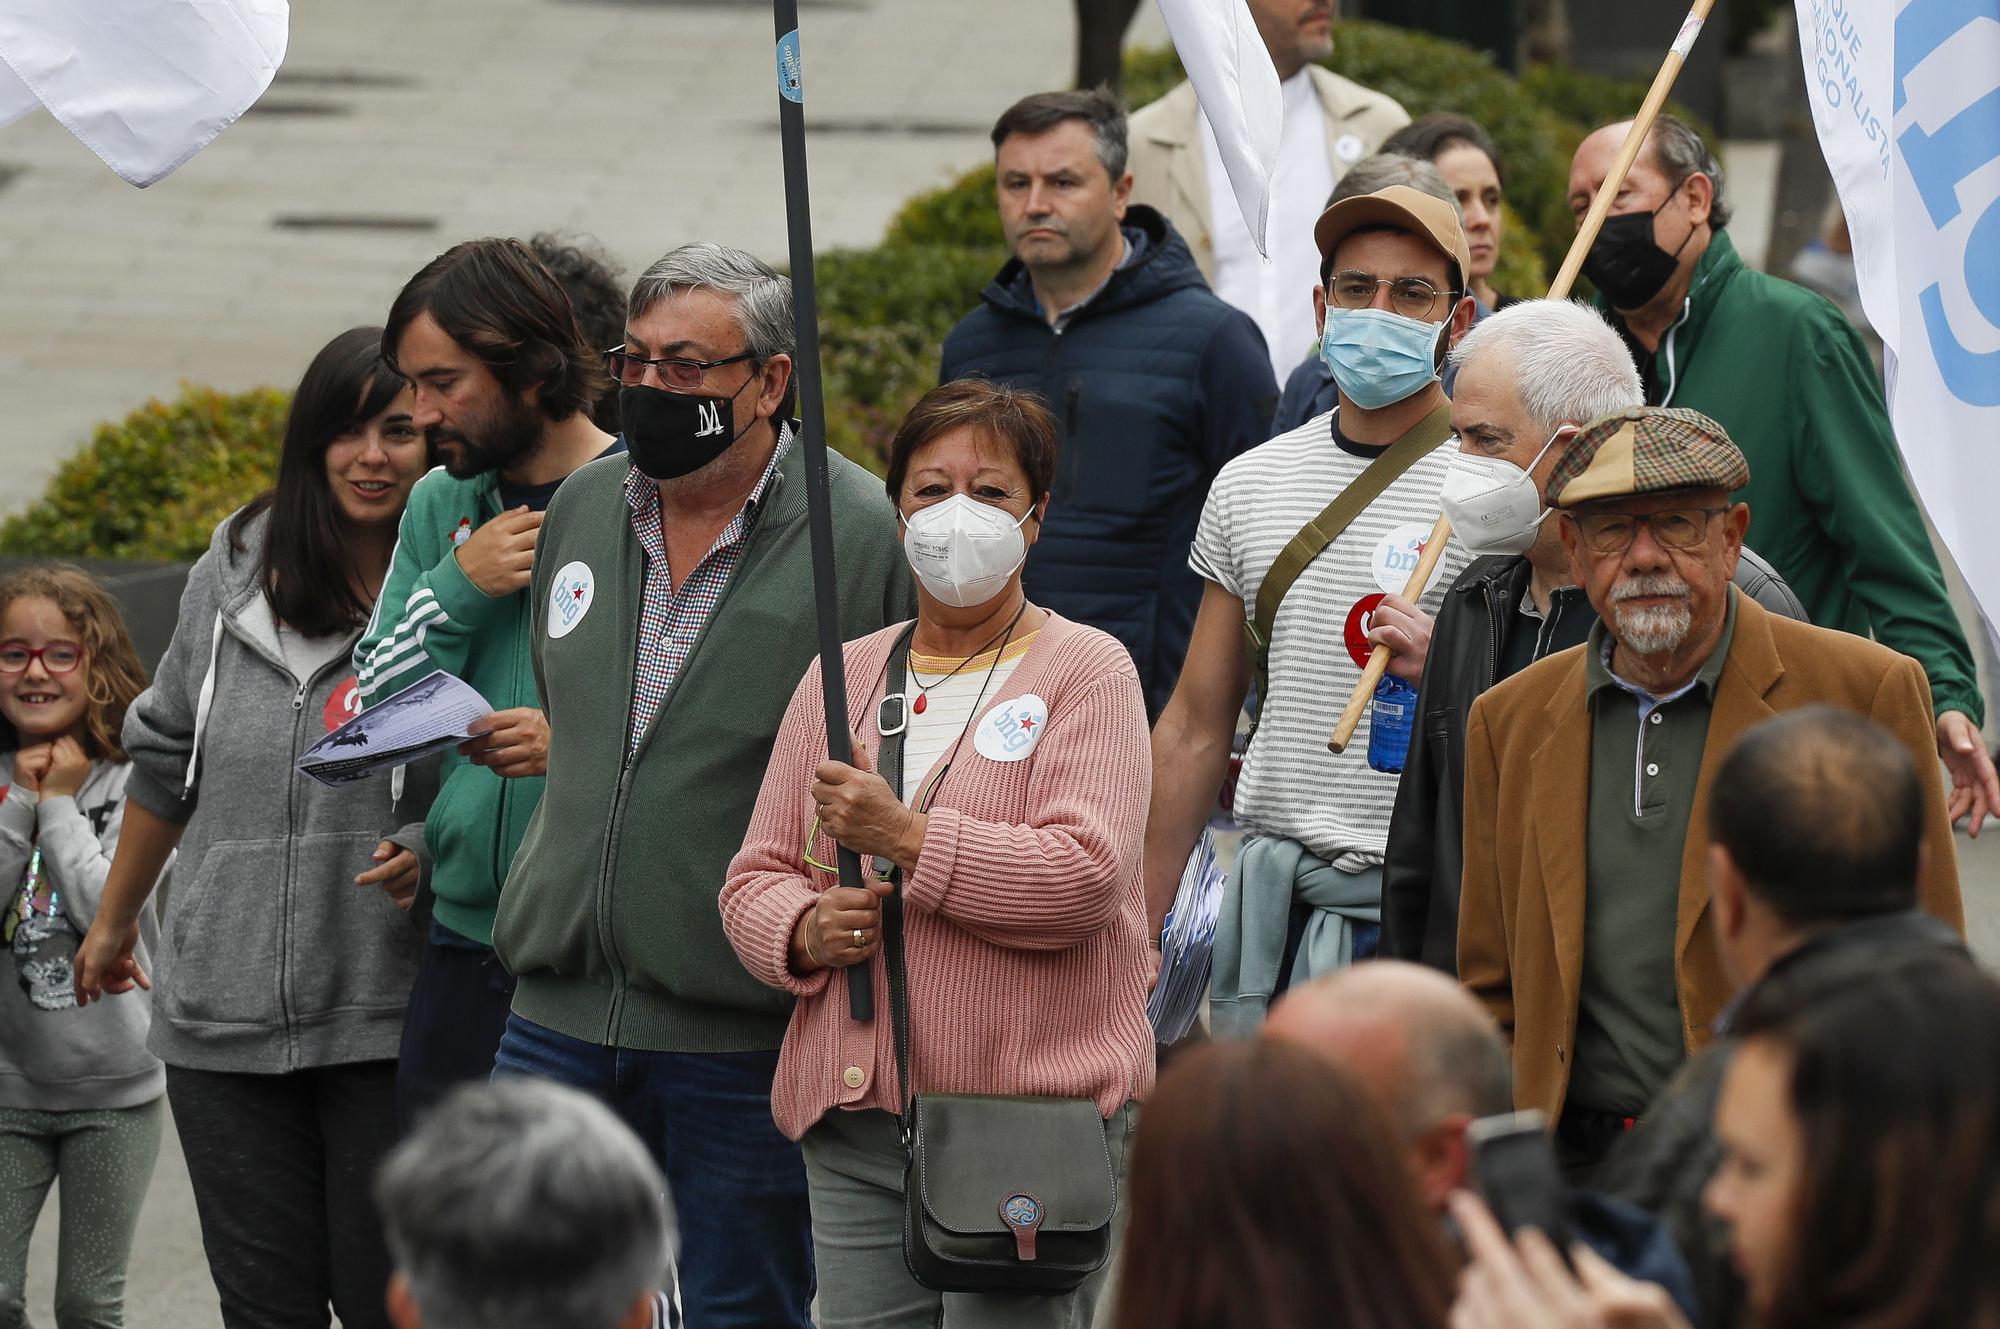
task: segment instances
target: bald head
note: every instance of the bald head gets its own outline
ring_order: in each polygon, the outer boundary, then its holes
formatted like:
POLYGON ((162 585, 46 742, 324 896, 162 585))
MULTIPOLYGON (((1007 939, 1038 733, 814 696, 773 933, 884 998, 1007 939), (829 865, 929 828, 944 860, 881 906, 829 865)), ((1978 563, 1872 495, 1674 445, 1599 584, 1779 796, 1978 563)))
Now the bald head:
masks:
POLYGON ((1414 1136, 1456 1112, 1477 1118, 1512 1110, 1510 1058, 1491 1015, 1455 982, 1427 966, 1378 959, 1342 970, 1285 993, 1270 1013, 1262 1034, 1319 1051, 1361 1077, 1380 1097, 1398 1125, 1414 1136))

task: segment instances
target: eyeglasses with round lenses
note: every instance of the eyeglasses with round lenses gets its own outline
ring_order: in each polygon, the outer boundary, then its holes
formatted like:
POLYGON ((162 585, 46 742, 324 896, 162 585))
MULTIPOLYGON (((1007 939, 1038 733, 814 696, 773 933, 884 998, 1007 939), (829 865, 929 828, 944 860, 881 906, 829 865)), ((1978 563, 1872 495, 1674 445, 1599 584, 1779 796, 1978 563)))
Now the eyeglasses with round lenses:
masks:
POLYGON ((1347 270, 1333 274, 1329 287, 1330 302, 1340 308, 1352 310, 1366 309, 1374 304, 1378 288, 1389 287, 1391 307, 1397 314, 1411 318, 1424 318, 1430 314, 1441 296, 1457 297, 1458 292, 1442 291, 1426 280, 1418 277, 1380 278, 1370 272, 1347 270))
POLYGON ((1649 528, 1653 540, 1664 548, 1686 550, 1701 547, 1708 540, 1710 519, 1729 510, 1725 507, 1662 510, 1646 514, 1619 512, 1569 513, 1576 523, 1582 543, 1592 552, 1601 555, 1622 554, 1633 544, 1641 522, 1649 528))
POLYGON ((656 371, 660 382, 670 390, 691 391, 701 388, 706 370, 755 359, 754 353, 750 351, 719 359, 706 361, 679 357, 648 359, 631 354, 621 346, 604 352, 604 363, 607 371, 615 381, 624 386, 637 386, 643 381, 648 366, 656 371))
POLYGON ((54 642, 40 648, 31 648, 21 641, 0 642, 0 674, 22 674, 34 660, 40 660, 45 671, 52 675, 66 674, 75 670, 83 660, 84 652, 78 644, 67 642, 54 642))

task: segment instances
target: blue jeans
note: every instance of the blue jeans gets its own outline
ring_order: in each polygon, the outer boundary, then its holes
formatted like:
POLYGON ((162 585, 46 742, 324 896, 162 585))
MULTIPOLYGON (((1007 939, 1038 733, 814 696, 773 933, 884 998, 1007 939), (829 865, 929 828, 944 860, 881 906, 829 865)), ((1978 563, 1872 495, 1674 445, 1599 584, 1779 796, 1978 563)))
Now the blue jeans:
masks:
POLYGON ((809 1201, 801 1149, 778 1131, 771 1117, 770 1095, 777 1052, 703 1054, 644 1051, 598 1046, 540 1026, 512 1014, 494 1063, 494 1076, 529 1075, 564 1083, 592 1094, 608 1104, 645 1142, 667 1178, 680 1231, 680 1288, 687 1329, 749 1327, 811 1329, 810 1308, 815 1288, 809 1201))

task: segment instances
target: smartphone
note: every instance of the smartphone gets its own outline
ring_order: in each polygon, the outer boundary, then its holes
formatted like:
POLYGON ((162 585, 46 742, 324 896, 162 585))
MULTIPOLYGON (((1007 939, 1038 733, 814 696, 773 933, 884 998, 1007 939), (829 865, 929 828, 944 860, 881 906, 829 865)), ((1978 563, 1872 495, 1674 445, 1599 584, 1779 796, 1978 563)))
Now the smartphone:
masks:
POLYGON ((1475 1120, 1466 1132, 1473 1154, 1473 1169, 1482 1197, 1509 1238, 1526 1226, 1541 1230, 1568 1263, 1571 1239, 1567 1188, 1561 1178, 1543 1112, 1532 1110, 1475 1120))

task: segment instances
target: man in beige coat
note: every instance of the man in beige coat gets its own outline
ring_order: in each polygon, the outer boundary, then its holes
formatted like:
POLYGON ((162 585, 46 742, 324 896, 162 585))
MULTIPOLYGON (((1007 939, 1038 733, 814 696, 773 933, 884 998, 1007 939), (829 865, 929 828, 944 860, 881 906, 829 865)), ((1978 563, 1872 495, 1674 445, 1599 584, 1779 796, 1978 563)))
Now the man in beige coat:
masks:
POLYGON ((1475 701, 1467 730, 1463 879, 1458 940, 1459 977, 1512 1037, 1516 1107, 1542 1109, 1555 1124, 1559 1156, 1575 1176, 1586 1176, 1625 1129, 1629 1131, 1687 1055, 1704 1045, 1732 990, 1718 951, 1708 878, 1708 790, 1733 740, 1766 718, 1811 704, 1831 704, 1870 718, 1896 736, 1928 777, 1924 784, 1925 863, 1917 890, 1923 910, 1963 931, 1954 846, 1936 761, 1928 685, 1917 662, 1865 638, 1778 618, 1729 586, 1751 511, 1727 500, 1749 480, 1749 465, 1720 425, 1691 409, 1636 407, 1610 415, 1583 430, 1551 474, 1548 497, 1580 582, 1600 619, 1585 645, 1544 658, 1475 701))
POLYGON ((1131 201, 1159 209, 1186 240, 1206 280, 1224 300, 1251 315, 1271 351, 1275 377, 1280 383, 1313 349, 1315 315, 1309 295, 1318 278, 1318 257, 1311 230, 1338 178, 1411 119, 1398 103, 1315 64, 1331 54, 1333 6, 1325 0, 1246 0, 1283 84, 1285 119, 1268 226, 1271 263, 1258 255, 1221 167, 1218 149, 1188 81, 1129 117, 1130 167, 1135 180, 1131 201))

